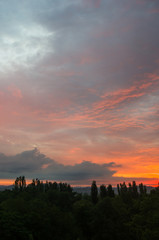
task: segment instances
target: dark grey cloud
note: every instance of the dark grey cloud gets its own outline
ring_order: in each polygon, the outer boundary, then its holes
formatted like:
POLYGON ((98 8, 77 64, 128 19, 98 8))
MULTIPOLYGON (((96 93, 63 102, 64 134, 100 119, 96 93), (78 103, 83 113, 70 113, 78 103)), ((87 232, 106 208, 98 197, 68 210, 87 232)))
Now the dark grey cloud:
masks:
MULTIPOLYGON (((55 51, 50 60, 50 64, 54 67, 58 64, 67 69, 74 69, 75 73, 79 68, 83 78, 82 82, 85 86, 96 82, 98 77, 98 82, 105 84, 112 83, 117 85, 115 86, 130 84, 136 80, 140 80, 140 78, 135 75, 145 71, 150 72, 158 67, 155 61, 158 56, 156 52, 159 35, 157 30, 158 28, 158 16, 152 13, 151 10, 158 7, 158 3, 156 2, 145 1, 144 5, 140 6, 137 1, 127 3, 122 0, 117 5, 116 1, 101 1, 101 9, 87 7, 84 5, 71 2, 72 3, 62 7, 55 6, 47 11, 40 12, 36 12, 36 21, 40 23, 51 31, 57 32, 56 38, 53 44, 55 47, 55 51), (94 63, 82 65, 79 64, 83 55, 87 54, 87 57, 99 59, 99 61, 94 63), (139 70, 139 66, 144 68, 139 70)), ((71 81, 77 81, 80 79, 75 75, 71 81)))
POLYGON ((87 161, 83 161, 82 163, 73 165, 74 166, 67 166, 61 165, 56 169, 54 165, 49 167, 46 171, 49 177, 49 179, 52 178, 63 180, 80 181, 88 181, 94 179, 109 179, 116 172, 109 169, 116 165, 115 164, 115 163, 100 164, 94 163, 87 161))
MULTIPOLYGON (((120 87, 124 87, 130 85, 135 81, 139 81, 143 79, 143 73, 155 71, 159 67, 156 61, 158 58, 158 47, 159 35, 157 30, 159 26, 158 15, 153 13, 153 9, 157 9, 159 5, 157 1, 148 1, 142 2, 121 0, 121 2, 104 0, 100 3, 100 8, 93 7, 94 5, 85 4, 84 1, 34 1, 15 1, 15 4, 3 3, 4 13, 8 10, 17 13, 14 18, 11 13, 8 17, 13 24, 7 28, 10 30, 12 26, 20 26, 24 27, 31 32, 39 27, 39 31, 46 31, 45 42, 39 32, 34 33, 34 36, 27 36, 31 51, 42 41, 41 45, 41 52, 46 52, 39 57, 40 52, 38 47, 36 54, 31 59, 27 56, 33 65, 33 69, 27 69, 26 73, 27 77, 23 82, 25 86, 24 89, 29 88, 31 83, 34 94, 40 92, 43 87, 43 93, 46 96, 53 95, 60 102, 59 95, 63 97, 63 102, 68 98, 75 101, 76 105, 81 105, 87 102, 87 104, 95 101, 95 95, 88 93, 88 88, 94 88, 101 93, 120 87), (14 19, 18 18, 17 23, 14 24, 14 19), (35 59, 41 60, 38 64, 35 59), (47 36, 47 32, 53 34, 47 36), (80 63, 85 61, 85 65, 80 63), (31 26, 35 26, 34 30, 31 26), (68 74, 73 71, 73 74, 68 74)), ((37 94, 38 102, 45 103, 43 107, 50 105, 47 96, 44 101, 41 95, 37 94)), ((19 27, 15 35, 26 35, 19 27)), ((3 18, 1 22, 6 22, 3 18)), ((18 53, 21 50, 17 49, 18 53)), ((19 79, 18 84, 21 84, 19 79)))
POLYGON ((7 156, 1 153, 0 156, 0 178, 14 178, 20 175, 24 175, 28 178, 33 178, 38 177, 41 179, 45 179, 61 181, 88 181, 94 179, 110 179, 115 172, 110 168, 116 167, 120 167, 113 162, 102 164, 93 163, 88 161, 84 161, 79 164, 72 165, 66 165, 60 164, 52 159, 48 158, 43 154, 42 154, 36 149, 27 151, 21 153, 14 156, 7 156))
POLYGON ((29 151, 25 151, 19 154, 12 156, 7 156, 1 153, 0 156, 0 169, 1 173, 8 174, 18 174, 21 172, 33 172, 40 169, 44 164, 48 164, 52 163, 51 159, 47 158, 46 157, 46 156, 42 154, 36 149, 29 151))

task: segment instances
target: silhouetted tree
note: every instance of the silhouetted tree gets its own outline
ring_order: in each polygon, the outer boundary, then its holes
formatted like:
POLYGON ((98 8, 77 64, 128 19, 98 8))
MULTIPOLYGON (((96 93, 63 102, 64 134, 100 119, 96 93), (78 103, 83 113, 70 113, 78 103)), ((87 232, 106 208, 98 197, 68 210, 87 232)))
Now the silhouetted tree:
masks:
POLYGON ((107 188, 107 193, 109 197, 114 197, 115 196, 114 191, 111 184, 109 184, 107 188))
POLYGON ((118 195, 120 195, 120 187, 118 183, 117 186, 118 195))
POLYGON ((135 181, 133 181, 132 184, 132 196, 133 198, 137 198, 139 194, 138 193, 137 186, 135 181))
POLYGON ((52 189, 54 190, 58 190, 58 186, 57 182, 54 182, 52 185, 52 189))
POLYGON ((107 196, 107 190, 105 185, 103 183, 100 187, 100 196, 102 199, 107 196))
POLYGON ((93 203, 96 204, 98 201, 98 189, 96 183, 96 181, 93 181, 91 187, 91 198, 93 203))
POLYGON ((139 192, 141 196, 146 195, 147 191, 147 189, 145 185, 144 186, 142 182, 140 185, 139 183, 139 192))
POLYGON ((17 191, 23 191, 26 187, 26 181, 24 176, 19 176, 21 177, 17 177, 14 183, 14 189, 17 191))
POLYGON ((128 191, 130 194, 131 196, 133 191, 132 185, 130 182, 128 185, 128 191))
POLYGON ((126 185, 124 181, 123 184, 120 183, 121 190, 120 188, 121 194, 127 193, 127 189, 128 190, 126 185))

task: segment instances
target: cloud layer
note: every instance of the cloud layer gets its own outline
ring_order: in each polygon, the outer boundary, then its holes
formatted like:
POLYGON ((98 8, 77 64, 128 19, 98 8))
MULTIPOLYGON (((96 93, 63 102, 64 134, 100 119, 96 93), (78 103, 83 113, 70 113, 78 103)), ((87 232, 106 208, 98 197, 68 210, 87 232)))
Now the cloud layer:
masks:
MULTIPOLYGON (((106 163, 114 162, 123 166, 115 170, 114 176, 131 177, 158 177, 159 167, 158 163, 159 109, 159 50, 158 46, 159 38, 159 17, 158 13, 159 1, 139 0, 68 0, 45 0, 20 0, 9 0, 0 2, 0 32, 1 36, 0 47, 0 152, 4 152, 3 159, 7 159, 8 154, 16 157, 10 158, 1 163, 4 170, 10 167, 10 171, 14 172, 18 171, 17 165, 19 159, 17 154, 36 147, 49 158, 37 158, 32 166, 29 161, 20 166, 28 170, 35 169, 42 164, 49 164, 50 159, 56 159, 58 166, 67 166, 63 174, 70 170, 76 176, 76 168, 83 170, 87 163, 91 169, 96 164, 100 166, 106 163)), ((110 176, 114 173, 108 171, 110 176)), ((3 175, 5 179, 5 170, 3 175)))
POLYGON ((35 148, 34 150, 26 151, 16 155, 12 156, 7 156, 3 154, 0 154, 0 166, 1 164, 0 174, 1 178, 15 178, 20 175, 24 175, 30 179, 37 177, 41 179, 50 180, 66 181, 79 182, 84 181, 88 182, 94 179, 106 179, 108 180, 116 172, 110 169, 116 166, 113 162, 102 164, 98 164, 87 161, 83 161, 82 163, 73 165, 74 166, 60 164, 54 160, 48 158, 43 154, 42 154, 35 148))
MULTIPOLYGON (((12 182, 18 176, 25 176, 29 180, 35 178, 39 178, 40 180, 61 181, 65 181, 70 183, 74 185, 86 185, 91 184, 92 180, 96 180, 99 185, 103 183, 108 184, 115 184, 120 182, 125 181, 129 182, 135 180, 139 182, 143 181, 149 183, 150 178, 142 178, 138 177, 134 178, 128 177, 116 177, 115 174, 119 168, 123 167, 112 162, 100 164, 89 161, 84 161, 78 164, 71 165, 67 165, 61 164, 54 160, 47 157, 43 154, 39 152, 36 148, 33 150, 26 151, 16 155, 8 156, 1 153, 0 156, 0 164, 1 168, 0 171, 0 175, 1 179, 12 179, 12 182)), ((150 179, 155 181, 158 179, 150 179)))

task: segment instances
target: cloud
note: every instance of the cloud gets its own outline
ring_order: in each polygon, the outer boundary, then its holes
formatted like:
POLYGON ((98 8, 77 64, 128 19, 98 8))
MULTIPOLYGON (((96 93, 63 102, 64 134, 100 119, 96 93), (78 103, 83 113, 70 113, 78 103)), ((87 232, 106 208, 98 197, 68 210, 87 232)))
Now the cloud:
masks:
POLYGON ((24 175, 28 179, 38 178, 42 180, 63 181, 69 182, 70 184, 85 185, 91 184, 92 180, 96 180, 100 184, 106 183, 107 184, 113 184, 125 181, 128 182, 135 180, 138 182, 146 182, 155 181, 158 179, 153 176, 150 178, 141 178, 140 175, 133 178, 128 175, 122 176, 122 174, 116 174, 118 169, 122 168, 122 166, 112 162, 102 164, 94 163, 90 161, 82 161, 81 163, 72 165, 66 165, 60 164, 54 160, 46 157, 43 153, 42 155, 36 148, 34 150, 26 151, 16 155, 12 156, 7 156, 1 153, 0 156, 0 164, 1 166, 0 175, 2 179, 13 179, 20 175, 24 175), (117 169, 113 171, 112 169, 117 169))
POLYGON ((34 149, 34 150, 22 152, 21 154, 18 154, 14 156, 7 156, 1 153, 0 157, 1 173, 10 174, 18 174, 21 172, 33 172, 41 168, 43 165, 48 164, 52 162, 51 159, 46 158, 45 155, 41 154, 37 149, 34 149))
MULTIPOLYGON (((143 158, 149 167, 150 160, 157 161, 158 134, 159 130, 158 123, 159 81, 159 50, 158 46, 159 38, 159 16, 157 12, 159 8, 159 2, 146 0, 123 0, 119 1, 103 0, 53 0, 30 0, 26 1, 9 0, 0 2, 0 32, 1 36, 0 43, 0 126, 0 151, 6 154, 14 155, 37 146, 45 155, 56 159, 57 163, 62 163, 63 167, 55 164, 64 176, 67 171, 73 171, 71 166, 74 166, 74 171, 83 167, 81 160, 86 159, 85 165, 89 161, 101 165, 106 162, 115 162, 123 165, 117 172, 124 170, 132 173, 135 164, 143 170, 143 158), (148 150, 154 149, 154 153, 148 150)), ((41 158, 41 164, 33 165, 33 170, 39 172, 43 165, 43 173, 52 175, 48 171, 46 158, 41 158)), ((22 165, 14 158, 9 160, 12 170, 15 161, 15 172, 17 164, 29 170, 27 163, 22 165)), ((8 165, 3 162, 4 169, 10 169, 8 165)), ((149 170, 145 168, 145 174, 150 174, 149 170)))
POLYGON ((83 161, 82 163, 73 165, 74 166, 68 166, 60 165, 56 172, 55 166, 52 167, 48 169, 48 174, 54 178, 58 180, 58 179, 72 181, 82 181, 80 182, 86 181, 86 182, 91 180, 94 179, 109 179, 116 172, 109 169, 115 165, 115 163, 99 164, 94 163, 87 161, 83 161))
POLYGON ((70 165, 66 165, 60 164, 52 159, 48 158, 43 154, 41 154, 37 149, 33 149, 35 150, 26 151, 16 155, 12 156, 7 156, 1 153, 0 155, 0 159, 1 171, 0 169, 1 178, 13 178, 19 175, 24 175, 28 178, 33 178, 38 177, 41 179, 58 180, 58 181, 62 180, 69 181, 89 181, 93 179, 98 179, 100 178, 107 179, 111 178, 115 171, 110 169, 114 167, 119 167, 113 162, 102 164, 93 163, 89 161, 84 161, 78 164, 70 165))

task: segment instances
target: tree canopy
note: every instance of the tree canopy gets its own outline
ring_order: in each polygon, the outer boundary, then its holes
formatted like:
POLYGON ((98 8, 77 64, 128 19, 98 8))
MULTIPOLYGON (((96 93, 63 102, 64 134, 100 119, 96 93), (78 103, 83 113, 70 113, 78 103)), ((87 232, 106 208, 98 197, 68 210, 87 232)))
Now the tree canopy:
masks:
POLYGON ((102 185, 98 187, 95 180, 91 184, 91 195, 74 192, 72 187, 68 183, 44 182, 38 179, 33 179, 31 183, 27 185, 24 175, 16 178, 13 189, 0 192, 0 239, 5 240, 44 240, 42 239, 51 240, 116 240, 120 239, 129 240, 158 240, 159 232, 159 187, 154 188, 150 193, 147 193, 146 188, 142 183, 137 186, 136 181, 128 184, 122 183, 117 186, 118 191, 115 195, 112 185, 102 185))

